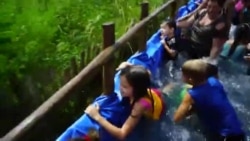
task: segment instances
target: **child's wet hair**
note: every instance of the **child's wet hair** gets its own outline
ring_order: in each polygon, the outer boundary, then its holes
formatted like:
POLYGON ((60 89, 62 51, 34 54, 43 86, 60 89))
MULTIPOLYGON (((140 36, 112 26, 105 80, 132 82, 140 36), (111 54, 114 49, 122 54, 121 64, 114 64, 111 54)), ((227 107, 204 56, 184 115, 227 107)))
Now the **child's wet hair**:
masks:
POLYGON ((198 83, 203 81, 207 79, 207 65, 208 67, 207 63, 200 59, 192 59, 194 60, 189 60, 185 62, 184 63, 182 67, 182 72, 186 77, 190 77, 194 83, 198 83))
POLYGON ((133 93, 134 99, 133 104, 141 98, 148 95, 148 91, 147 91, 151 86, 150 74, 149 74, 148 70, 141 66, 129 66, 121 70, 120 76, 125 76, 125 77, 130 85, 133 87, 133 93))
POLYGON ((228 54, 229 57, 233 54, 239 44, 243 43, 245 44, 250 42, 250 27, 249 23, 245 23, 238 25, 236 28, 235 34, 234 37, 234 42, 232 44, 228 54))
POLYGON ((170 19, 166 19, 165 22, 164 20, 162 24, 164 24, 168 26, 170 28, 174 28, 174 30, 177 28, 175 20, 170 19))

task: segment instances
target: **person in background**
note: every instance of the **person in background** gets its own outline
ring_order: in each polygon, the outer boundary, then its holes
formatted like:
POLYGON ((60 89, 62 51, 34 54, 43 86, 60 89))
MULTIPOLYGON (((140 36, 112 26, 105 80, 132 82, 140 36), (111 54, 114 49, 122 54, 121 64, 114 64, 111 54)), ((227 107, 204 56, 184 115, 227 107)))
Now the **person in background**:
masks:
POLYGON ((199 11, 185 20, 179 20, 177 23, 177 27, 184 28, 190 28, 190 36, 189 41, 190 41, 189 45, 186 46, 186 50, 189 55, 190 58, 197 59, 195 58, 209 57, 212 59, 217 59, 221 51, 223 45, 228 38, 229 26, 227 21, 227 17, 224 12, 223 9, 223 5, 224 7, 225 0, 208 0, 206 6, 206 8, 199 11))
POLYGON ((250 12, 250 0, 239 0, 235 6, 233 19, 232 23, 233 21, 233 24, 237 25, 243 23, 249 23, 250 21, 250 14, 249 16, 250 12))
POLYGON ((248 66, 247 71, 247 75, 250 75, 250 42, 247 46, 247 51, 244 57, 244 58, 247 62, 248 66))
POLYGON ((194 60, 189 60, 184 63, 182 67, 182 73, 183 81, 193 86, 193 87, 189 89, 187 94, 184 97, 180 105, 174 115, 174 122, 179 122, 185 118, 189 113, 190 109, 194 109, 196 114, 197 114, 199 119, 204 126, 207 130, 211 137, 210 141, 244 141, 245 139, 244 131, 242 130, 242 126, 237 116, 235 111, 228 98, 227 99, 227 94, 219 80, 214 77, 207 78, 208 74, 207 69, 207 63, 200 59, 196 59, 194 60))
POLYGON ((245 60, 249 62, 250 62, 250 43, 248 43, 247 47, 247 51, 244 57, 245 60))
POLYGON ((223 49, 220 55, 221 57, 225 59, 229 59, 236 62, 243 62, 244 60, 244 58, 243 58, 247 51, 247 46, 249 42, 250 44, 250 25, 245 23, 237 26, 234 38, 232 41, 232 39, 227 41, 223 46, 223 49))
POLYGON ((231 27, 230 32, 229 38, 232 39, 234 38, 235 30, 236 30, 236 26, 238 26, 240 24, 245 23, 249 23, 250 21, 250 10, 249 12, 250 4, 250 0, 238 0, 233 10, 232 23, 231 27))

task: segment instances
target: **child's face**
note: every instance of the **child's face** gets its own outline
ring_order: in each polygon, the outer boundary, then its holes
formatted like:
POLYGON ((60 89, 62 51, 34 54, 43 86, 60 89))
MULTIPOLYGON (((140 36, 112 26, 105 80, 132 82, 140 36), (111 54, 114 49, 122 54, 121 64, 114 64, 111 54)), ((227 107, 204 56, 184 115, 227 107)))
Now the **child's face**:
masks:
POLYGON ((125 97, 132 97, 133 95, 133 87, 128 83, 127 78, 123 75, 121 76, 120 77, 120 91, 122 96, 125 97))
POLYGON ((170 28, 166 23, 162 23, 164 24, 161 24, 160 28, 161 26, 161 34, 164 36, 168 36, 173 33, 173 28, 170 28))

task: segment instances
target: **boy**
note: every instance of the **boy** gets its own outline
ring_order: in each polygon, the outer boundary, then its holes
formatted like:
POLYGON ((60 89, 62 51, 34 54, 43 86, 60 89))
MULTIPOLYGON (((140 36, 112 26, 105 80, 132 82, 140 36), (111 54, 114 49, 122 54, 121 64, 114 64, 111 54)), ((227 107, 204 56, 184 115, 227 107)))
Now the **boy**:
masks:
POLYGON ((173 76, 174 61, 176 60, 178 54, 178 50, 177 39, 175 35, 176 29, 176 24, 174 20, 165 20, 161 25, 161 42, 164 48, 163 55, 162 53, 164 61, 170 63, 169 69, 169 73, 172 78, 173 76))
POLYGON ((174 121, 177 122, 181 121, 188 113, 191 107, 195 109, 195 112, 200 120, 205 126, 211 135, 212 138, 211 141, 244 141, 245 136, 243 131, 241 128, 241 124, 230 102, 227 97, 227 95, 222 85, 219 80, 214 77, 207 78, 208 74, 207 73, 208 64, 199 58, 194 60, 190 60, 185 62, 182 67, 183 81, 193 86, 193 87, 189 89, 187 94, 186 94, 174 116, 174 121))
POLYGON ((171 20, 168 20, 164 21, 161 25, 161 40, 162 38, 161 42, 163 45, 165 50, 165 54, 164 54, 167 60, 175 60, 175 59, 177 55, 177 46, 176 39, 175 35, 176 25, 175 21, 171 20))

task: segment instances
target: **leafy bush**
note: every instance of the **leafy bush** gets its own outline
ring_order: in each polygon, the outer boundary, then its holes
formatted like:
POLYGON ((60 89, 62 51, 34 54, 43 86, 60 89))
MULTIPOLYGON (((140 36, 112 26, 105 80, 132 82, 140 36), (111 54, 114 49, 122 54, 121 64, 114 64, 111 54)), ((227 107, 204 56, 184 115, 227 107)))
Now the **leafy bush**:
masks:
MULTIPOLYGON (((2 0, 0 12, 1 16, 0 23, 1 27, 0 34, 0 61, 0 75, 3 76, 0 81, 1 83, 6 82, 10 75, 17 74, 20 78, 26 74, 31 74, 38 71, 42 68, 48 68, 52 67, 59 72, 69 66, 69 60, 73 57, 79 57, 81 51, 82 51, 89 47, 101 47, 102 37, 102 31, 101 24, 108 21, 114 21, 116 24, 116 34, 118 37, 124 33, 128 28, 130 24, 138 20, 140 12, 139 3, 142 1, 136 0, 107 0, 103 1, 99 0, 89 0, 85 2, 82 0, 27 0, 23 1, 13 0, 2 0)), ((162 2, 162 0, 151 0, 151 7, 154 7, 162 2)), ((92 58, 97 54, 92 54, 92 58)))

